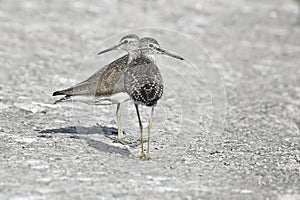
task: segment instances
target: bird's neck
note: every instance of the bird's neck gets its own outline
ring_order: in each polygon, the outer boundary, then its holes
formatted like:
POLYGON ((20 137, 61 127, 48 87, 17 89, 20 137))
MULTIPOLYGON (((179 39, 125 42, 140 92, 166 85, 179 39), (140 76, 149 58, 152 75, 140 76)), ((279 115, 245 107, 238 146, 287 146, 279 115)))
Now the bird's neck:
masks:
POLYGON ((135 60, 142 59, 140 58, 147 59, 151 62, 154 63, 156 63, 156 59, 154 55, 154 54, 145 53, 141 51, 131 51, 133 52, 129 52, 129 55, 128 64, 134 61, 135 60))

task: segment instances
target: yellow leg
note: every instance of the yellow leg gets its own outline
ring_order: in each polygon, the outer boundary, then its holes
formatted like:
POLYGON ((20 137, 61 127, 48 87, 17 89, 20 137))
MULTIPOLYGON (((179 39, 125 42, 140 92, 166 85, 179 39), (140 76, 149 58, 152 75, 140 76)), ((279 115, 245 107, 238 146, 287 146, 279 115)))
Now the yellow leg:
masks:
POLYGON ((152 107, 149 121, 148 130, 148 134, 147 149, 147 159, 151 159, 150 154, 150 134, 152 127, 152 121, 154 109, 154 107, 152 107))
POLYGON ((140 157, 141 159, 145 157, 143 142, 143 127, 139 112, 138 106, 136 103, 135 106, 139 122, 140 131, 141 135, 141 155, 140 157))
POLYGON ((117 119, 118 132, 117 141, 121 143, 122 143, 123 139, 123 133, 121 121, 121 114, 120 103, 117 104, 117 109, 116 113, 117 119))

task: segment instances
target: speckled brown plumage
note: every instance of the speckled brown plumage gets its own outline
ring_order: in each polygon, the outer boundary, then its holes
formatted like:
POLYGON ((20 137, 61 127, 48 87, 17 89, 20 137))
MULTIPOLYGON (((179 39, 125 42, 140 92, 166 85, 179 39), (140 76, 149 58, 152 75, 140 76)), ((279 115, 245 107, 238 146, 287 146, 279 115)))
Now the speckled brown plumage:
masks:
POLYGON ((82 95, 89 95, 98 97, 101 96, 107 96, 121 92, 125 92, 124 81, 124 72, 128 62, 128 55, 124 55, 126 56, 121 57, 109 64, 105 66, 99 70, 86 80, 71 87, 67 89, 59 91, 54 92, 52 96, 61 95, 71 96, 82 95))
POLYGON ((125 71, 124 80, 126 91, 133 100, 135 104, 142 104, 148 106, 155 106, 158 100, 162 97, 163 91, 163 80, 159 70, 151 58, 142 54, 132 60, 128 66, 125 71))

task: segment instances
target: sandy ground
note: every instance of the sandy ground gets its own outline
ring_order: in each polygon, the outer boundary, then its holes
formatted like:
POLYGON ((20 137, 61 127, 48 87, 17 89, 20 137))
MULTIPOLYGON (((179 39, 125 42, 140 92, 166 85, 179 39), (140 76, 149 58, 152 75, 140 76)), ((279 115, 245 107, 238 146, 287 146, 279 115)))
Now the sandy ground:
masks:
MULTIPOLYGON (((300 38, 300 28, 297 24, 298 10, 296 2, 291 0, 237 0, 169 1, 165 0, 145 1, 112 0, 98 1, 20 1, 0 0, 0 70, 0 199, 152 199, 300 199, 299 165, 300 159, 300 38), (155 111, 151 148, 153 161, 143 161, 129 157, 139 155, 140 147, 117 144, 112 141, 116 137, 115 106, 92 106, 80 103, 52 104, 56 99, 51 96, 53 91, 67 87, 85 78, 123 53, 113 52, 97 58, 97 52, 116 43, 120 37, 129 32, 157 38, 162 46, 185 57, 188 62, 182 62, 160 56, 157 61, 165 81, 165 93, 155 111)), ((134 108, 131 102, 123 103, 122 118, 126 137, 135 143, 139 142, 139 130, 134 108)), ((142 117, 146 127, 149 109, 142 108, 142 117)))

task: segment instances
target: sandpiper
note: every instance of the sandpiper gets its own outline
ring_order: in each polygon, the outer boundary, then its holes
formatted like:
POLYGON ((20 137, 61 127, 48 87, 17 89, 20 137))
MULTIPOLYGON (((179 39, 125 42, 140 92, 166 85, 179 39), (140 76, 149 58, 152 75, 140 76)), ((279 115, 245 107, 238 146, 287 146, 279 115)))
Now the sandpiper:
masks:
MULTIPOLYGON (((139 40, 140 48, 129 52, 129 61, 128 65, 125 69, 124 78, 124 83, 126 91, 130 97, 133 101, 135 106, 138 118, 141 136, 141 154, 140 158, 151 159, 150 154, 150 134, 152 126, 152 121, 154 110, 154 108, 157 104, 158 100, 162 97, 163 91, 163 80, 159 70, 155 62, 154 54, 162 54, 170 56, 178 59, 183 60, 183 58, 160 48, 158 42, 152 38, 146 37, 139 40), (151 107, 151 111, 148 128, 147 149, 147 154, 144 153, 143 138, 143 126, 139 112, 138 105, 143 105, 151 107)), ((111 51, 114 48, 110 48, 111 51)))
POLYGON ((183 58, 161 49, 158 43, 155 39, 151 38, 141 38, 140 41, 140 45, 141 51, 134 51, 135 54, 130 53, 131 61, 125 70, 124 78, 124 82, 126 90, 129 95, 133 101, 135 106, 139 122, 140 129, 141 135, 141 154, 140 158, 151 159, 150 154, 150 134, 152 127, 152 120, 153 116, 154 108, 157 104, 158 100, 162 97, 163 91, 163 80, 159 70, 153 58, 153 54, 163 54, 171 56, 178 59, 183 60, 183 58), (151 112, 148 127, 147 150, 147 156, 144 152, 143 141, 143 127, 140 116, 138 105, 143 105, 151 107, 151 112))
MULTIPOLYGON (((122 127, 121 120, 121 103, 130 99, 130 98, 126 92, 124 85, 124 71, 128 64, 129 58, 128 54, 115 60, 111 63, 103 67, 91 76, 86 80, 66 89, 54 92, 53 96, 61 95, 65 95, 64 97, 56 101, 55 103, 63 102, 71 99, 71 97, 78 98, 84 96, 95 97, 95 101, 94 104, 101 105, 105 101, 111 104, 117 103, 117 108, 116 112, 117 120, 118 132, 117 141, 124 144, 122 127)), ((123 37, 118 44, 111 48, 105 50, 98 53, 98 55, 116 49, 120 49, 129 52, 135 49, 139 48, 139 38, 136 34, 131 34, 123 37)))

